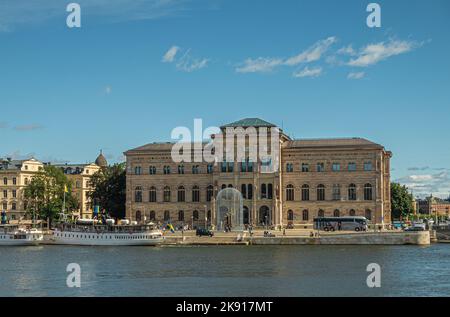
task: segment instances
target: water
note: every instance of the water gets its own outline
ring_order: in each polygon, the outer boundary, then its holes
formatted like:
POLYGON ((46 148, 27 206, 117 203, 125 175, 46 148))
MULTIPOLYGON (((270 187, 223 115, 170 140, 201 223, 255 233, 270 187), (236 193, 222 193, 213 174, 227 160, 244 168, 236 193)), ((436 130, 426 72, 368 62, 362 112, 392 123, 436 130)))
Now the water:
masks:
POLYGON ((0 296, 450 296, 450 244, 436 244, 427 247, 409 246, 203 246, 177 247, 86 247, 64 246, 0 247, 0 296), (380 264, 382 271, 380 289, 368 288, 366 284, 366 266, 372 262, 380 264), (73 262, 81 265, 81 288, 67 288, 66 283, 66 265, 73 262))

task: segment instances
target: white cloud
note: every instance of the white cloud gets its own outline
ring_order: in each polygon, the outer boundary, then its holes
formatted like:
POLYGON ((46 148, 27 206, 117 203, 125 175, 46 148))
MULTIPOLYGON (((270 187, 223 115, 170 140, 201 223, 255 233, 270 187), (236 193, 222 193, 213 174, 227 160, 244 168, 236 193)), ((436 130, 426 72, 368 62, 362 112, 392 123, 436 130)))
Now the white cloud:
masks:
POLYGON ((400 178, 395 181, 405 185, 411 190, 413 191, 415 195, 422 197, 432 194, 438 197, 448 197, 450 190, 450 176, 448 171, 443 171, 436 174, 414 174, 405 176, 400 178))
POLYGON ((352 72, 348 74, 347 78, 350 79, 362 79, 365 75, 365 73, 363 72, 352 72))
POLYGON ((293 66, 297 65, 301 63, 308 63, 319 60, 322 56, 328 49, 331 45, 337 41, 337 37, 330 37, 326 39, 318 41, 312 46, 303 52, 297 55, 287 59, 284 64, 288 66, 293 66))
POLYGON ((406 53, 412 50, 420 45, 413 41, 390 40, 388 43, 382 42, 374 44, 370 44, 364 47, 360 50, 355 58, 351 59, 348 63, 349 66, 362 67, 367 67, 373 65, 390 57, 406 53))
POLYGON ((294 72, 293 75, 293 76, 297 78, 310 77, 316 77, 320 76, 322 72, 322 68, 321 67, 311 68, 311 69, 306 66, 305 68, 299 71, 294 72))
POLYGON ((338 50, 337 53, 337 54, 346 55, 354 56, 358 54, 356 52, 353 48, 352 45, 348 45, 348 46, 343 47, 338 50))
POLYGON ((258 73, 270 72, 275 68, 281 66, 290 66, 290 67, 302 64, 314 62, 320 60, 323 55, 329 48, 333 44, 337 41, 337 37, 331 37, 317 42, 307 49, 297 55, 287 58, 277 58, 267 57, 249 58, 235 68, 236 72, 241 73, 258 73))
POLYGON ((193 59, 189 58, 180 62, 176 65, 177 70, 187 72, 192 72, 206 67, 209 61, 210 60, 205 58, 201 59, 193 59))
POLYGON ((174 61, 176 55, 180 48, 177 46, 172 46, 165 54, 162 59, 162 62, 168 62, 170 63, 174 61))

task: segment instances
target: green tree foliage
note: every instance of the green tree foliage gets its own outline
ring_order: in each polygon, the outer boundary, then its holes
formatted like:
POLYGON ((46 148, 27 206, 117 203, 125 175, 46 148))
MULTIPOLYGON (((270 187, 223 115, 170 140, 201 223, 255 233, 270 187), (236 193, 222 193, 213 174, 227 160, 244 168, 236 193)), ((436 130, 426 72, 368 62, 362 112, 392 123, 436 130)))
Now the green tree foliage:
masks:
POLYGON ((90 195, 93 201, 99 204, 101 210, 105 209, 110 216, 114 218, 125 218, 126 182, 125 163, 120 163, 101 169, 92 176, 91 183, 93 190, 90 195))
POLYGON ((41 219, 46 220, 48 217, 51 221, 58 218, 58 214, 62 212, 64 203, 64 192, 67 187, 67 191, 65 195, 65 212, 69 214, 78 209, 80 204, 77 199, 71 192, 72 184, 68 179, 61 169, 51 165, 47 165, 33 177, 29 183, 25 188, 24 193, 24 197, 27 204, 27 213, 32 214, 41 219))
POLYGON ((409 214, 413 213, 413 196, 408 192, 408 188, 404 185, 396 183, 391 183, 391 200, 392 218, 395 219, 405 218, 409 214))

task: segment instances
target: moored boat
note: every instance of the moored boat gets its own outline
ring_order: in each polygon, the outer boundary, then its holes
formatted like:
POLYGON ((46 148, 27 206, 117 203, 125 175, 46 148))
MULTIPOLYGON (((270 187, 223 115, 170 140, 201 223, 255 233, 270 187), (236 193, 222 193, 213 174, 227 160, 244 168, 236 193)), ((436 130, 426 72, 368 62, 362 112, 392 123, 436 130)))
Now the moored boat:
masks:
POLYGON ((6 224, 8 225, 0 225, 0 246, 22 246, 37 245, 43 242, 44 236, 42 231, 36 228, 27 229, 18 227, 20 225, 12 225, 6 224))

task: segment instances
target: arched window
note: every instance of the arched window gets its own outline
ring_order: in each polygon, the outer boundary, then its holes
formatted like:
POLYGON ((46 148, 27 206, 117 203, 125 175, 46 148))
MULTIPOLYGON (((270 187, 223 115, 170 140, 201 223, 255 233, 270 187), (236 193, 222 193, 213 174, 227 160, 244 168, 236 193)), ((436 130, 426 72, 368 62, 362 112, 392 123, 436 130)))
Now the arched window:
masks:
POLYGON ((369 220, 372 220, 372 213, 370 209, 366 209, 365 212, 365 218, 369 220))
POLYGON ((193 166, 192 167, 192 174, 199 174, 199 165, 195 165, 193 166))
POLYGON ((140 222, 142 217, 141 215, 141 211, 137 210, 139 211, 136 211, 135 216, 136 221, 139 222, 140 222))
POLYGON ((289 201, 294 201, 294 186, 290 184, 288 186, 287 184, 286 191, 286 200, 289 201))
POLYGON ((302 211, 302 220, 304 221, 308 221, 309 219, 309 211, 305 209, 305 210, 302 211))
POLYGON ((185 188, 183 186, 179 186, 178 189, 177 198, 178 202, 184 202, 185 200, 185 188))
POLYGON ((164 211, 164 221, 170 221, 170 211, 166 211, 168 210, 164 211))
POLYGON ((233 188, 233 185, 232 184, 228 184, 228 188, 233 188))
POLYGON ((11 206, 13 207, 10 209, 15 210, 17 209, 17 205, 16 202, 13 202, 11 206))
POLYGON ((373 199, 372 190, 372 185, 368 183, 364 185, 364 200, 371 200, 373 199))
POLYGON ((169 186, 165 186, 164 188, 163 195, 164 197, 163 198, 164 202, 170 202, 171 200, 171 191, 169 186))
POLYGON ((349 212, 349 216, 353 216, 352 217, 356 215, 356 213, 354 209, 351 209, 349 212))
POLYGON ((156 188, 152 186, 149 191, 149 202, 155 202, 157 201, 156 194, 156 188))
POLYGON ((253 186, 252 184, 248 184, 247 189, 247 198, 249 199, 253 199, 253 186))
POLYGON ((3 181, 4 185, 7 185, 8 181, 9 180, 5 177, 4 176, 3 181))
POLYGON ((140 175, 141 173, 141 167, 140 166, 136 166, 135 169, 135 175, 140 175))
POLYGON ((294 219, 294 214, 292 210, 288 210, 287 216, 287 220, 289 221, 293 221, 294 219))
POLYGON ((325 214, 324 210, 320 209, 318 212, 318 216, 319 218, 323 218, 325 215, 325 214))
POLYGON ((135 202, 142 202, 142 187, 139 186, 135 188, 135 202))
POLYGON ((243 199, 247 199, 247 186, 246 184, 242 184, 241 187, 241 192, 243 199))
POLYGON ((354 184, 350 184, 348 188, 348 200, 352 200, 353 201, 357 199, 356 196, 357 198, 356 191, 356 185, 354 184))
POLYGON ((155 221, 156 220, 156 216, 155 211, 151 210, 153 211, 150 211, 150 219, 151 221, 155 221))
POLYGON ((333 216, 336 217, 340 217, 340 211, 336 209, 335 211, 334 209, 333 216))
POLYGON ((156 173, 156 167, 154 166, 149 166, 149 174, 151 175, 155 175, 156 173))
POLYGON ((227 187, 227 185, 226 184, 222 184, 221 189, 226 189, 227 187))
POLYGON ((214 190, 212 185, 209 185, 207 188, 206 197, 206 199, 209 203, 212 199, 214 190))
POLYGON ((320 201, 324 201, 325 199, 325 186, 323 184, 319 184, 317 187, 317 200, 320 201))
POLYGON ((194 221, 198 221, 199 219, 199 212, 196 210, 194 210, 193 213, 193 219, 194 221))
POLYGON ((266 199, 267 197, 267 188, 266 184, 262 184, 261 187, 261 199, 266 199))
POLYGON ((200 191, 198 186, 194 186, 192 190, 192 201, 195 202, 199 202, 200 200, 200 191))
POLYGON ((182 210, 181 209, 178 213, 178 221, 184 221, 184 211, 182 210))
POLYGON ((309 201, 309 185, 305 184, 303 185, 302 186, 302 200, 305 201, 309 201))
POLYGON ((164 174, 170 174, 171 173, 170 168, 170 166, 164 166, 163 169, 164 174))
POLYGON ((273 186, 270 182, 267 186, 267 198, 269 199, 273 199, 273 186))

